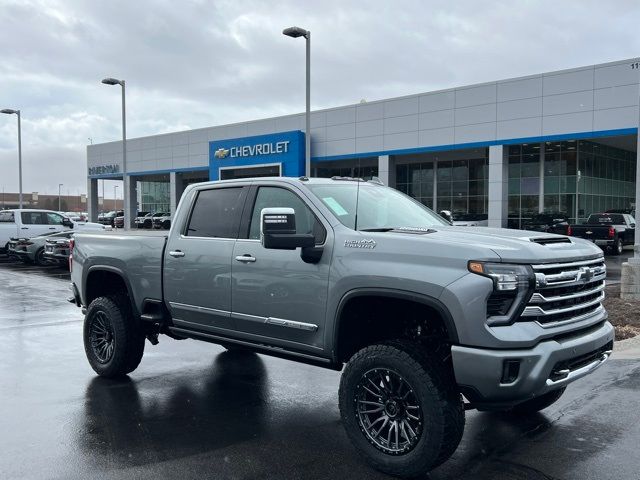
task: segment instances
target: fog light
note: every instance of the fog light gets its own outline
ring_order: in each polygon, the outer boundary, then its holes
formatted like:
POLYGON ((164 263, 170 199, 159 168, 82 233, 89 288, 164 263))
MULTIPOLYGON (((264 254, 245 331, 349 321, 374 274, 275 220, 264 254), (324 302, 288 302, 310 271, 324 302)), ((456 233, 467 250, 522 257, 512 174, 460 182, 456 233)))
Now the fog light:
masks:
POLYGON ((517 379, 519 374, 520 364, 520 360, 505 360, 503 365, 503 369, 501 381, 501 384, 510 384, 514 383, 517 379))

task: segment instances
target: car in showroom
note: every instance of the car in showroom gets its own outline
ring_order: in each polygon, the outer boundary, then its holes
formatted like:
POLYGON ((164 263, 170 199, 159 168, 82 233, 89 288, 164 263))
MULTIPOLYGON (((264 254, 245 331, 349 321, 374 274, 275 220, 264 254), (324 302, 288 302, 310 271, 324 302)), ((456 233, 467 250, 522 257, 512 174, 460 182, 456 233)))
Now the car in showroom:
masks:
POLYGON ((21 260, 25 263, 34 263, 41 266, 48 265, 54 263, 59 263, 58 259, 53 260, 45 254, 45 249, 48 240, 69 240, 74 234, 74 230, 62 231, 64 232, 49 233, 35 237, 29 238, 15 238, 11 240, 9 249, 12 253, 9 255, 21 260), (11 245, 13 242, 13 248, 11 245))
POLYGON ((9 244, 10 238, 29 238, 38 236, 47 233, 54 233, 59 231, 72 230, 100 230, 105 229, 103 225, 97 223, 87 222, 75 222, 67 217, 57 212, 48 210, 28 209, 10 209, 0 211, 0 251, 7 251, 9 244))

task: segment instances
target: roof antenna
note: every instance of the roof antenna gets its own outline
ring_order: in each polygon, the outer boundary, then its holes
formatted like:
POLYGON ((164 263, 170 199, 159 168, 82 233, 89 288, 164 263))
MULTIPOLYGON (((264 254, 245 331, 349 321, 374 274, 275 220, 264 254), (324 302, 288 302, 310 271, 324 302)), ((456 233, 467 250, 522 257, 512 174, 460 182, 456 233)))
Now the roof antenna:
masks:
POLYGON ((354 230, 358 232, 358 214, 359 194, 360 180, 361 166, 360 168, 361 163, 361 159, 359 157, 358 160, 358 175, 353 175, 356 177, 357 185, 356 202, 355 211, 354 230))

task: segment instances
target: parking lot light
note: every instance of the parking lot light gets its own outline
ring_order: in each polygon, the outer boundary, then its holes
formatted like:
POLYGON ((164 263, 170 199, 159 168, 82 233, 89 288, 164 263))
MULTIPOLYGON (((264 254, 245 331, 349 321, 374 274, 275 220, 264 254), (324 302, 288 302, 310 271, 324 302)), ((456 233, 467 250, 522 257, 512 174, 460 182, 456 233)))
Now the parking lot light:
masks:
POLYGON ((21 115, 20 110, 8 109, 1 109, 0 113, 7 114, 16 114, 18 121, 18 152, 19 174, 19 208, 22 209, 23 207, 23 202, 22 179, 22 162, 21 139, 21 115))
POLYGON ((285 28, 282 32, 284 35, 293 38, 305 37, 306 41, 306 99, 305 122, 305 175, 310 178, 311 174, 311 154, 310 109, 310 31, 296 26, 285 28))

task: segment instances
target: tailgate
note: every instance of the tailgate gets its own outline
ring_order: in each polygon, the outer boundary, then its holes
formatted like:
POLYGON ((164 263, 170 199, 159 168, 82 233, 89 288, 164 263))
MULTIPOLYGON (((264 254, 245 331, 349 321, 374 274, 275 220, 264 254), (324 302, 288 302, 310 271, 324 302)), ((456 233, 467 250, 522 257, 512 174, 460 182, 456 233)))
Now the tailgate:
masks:
POLYGON ((573 231, 572 236, 583 238, 587 240, 606 240, 611 238, 608 226, 594 225, 583 225, 579 226, 572 227, 573 231))

